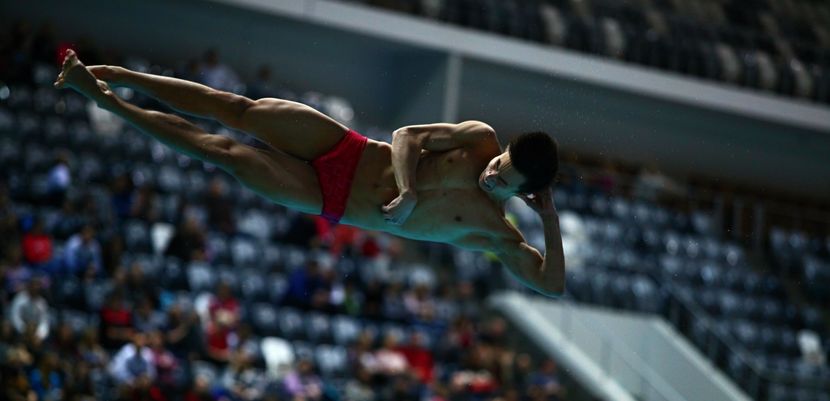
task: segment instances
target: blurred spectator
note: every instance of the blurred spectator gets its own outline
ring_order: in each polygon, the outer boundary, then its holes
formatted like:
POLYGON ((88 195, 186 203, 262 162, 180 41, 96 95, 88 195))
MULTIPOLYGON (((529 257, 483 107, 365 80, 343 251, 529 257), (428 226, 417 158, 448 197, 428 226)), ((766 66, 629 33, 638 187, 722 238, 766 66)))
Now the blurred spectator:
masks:
POLYGON ((233 235, 236 231, 236 223, 233 214, 231 203, 227 196, 228 190, 225 183, 222 179, 215 177, 210 182, 205 198, 205 205, 207 210, 208 220, 208 225, 213 229, 215 229, 227 235, 233 235))
POLYGON ((377 360, 372 348, 373 336, 371 332, 364 330, 358 336, 350 348, 348 354, 350 365, 364 369, 372 375, 378 370, 377 360))
POLYGON ((148 279, 144 272, 144 268, 140 262, 133 262, 126 272, 124 283, 124 288, 130 296, 129 297, 130 303, 138 305, 143 301, 147 301, 151 310, 153 310, 157 307, 159 299, 159 291, 158 287, 155 283, 148 279))
POLYGON ((404 294, 404 305, 408 313, 412 318, 420 320, 431 320, 431 317, 435 315, 435 303, 429 292, 429 288, 423 284, 418 284, 404 294))
POLYGON ((286 374, 283 380, 283 385, 288 395, 294 399, 300 399, 308 401, 318 401, 323 399, 323 383, 319 376, 314 371, 314 365, 309 359, 301 359, 296 365, 296 369, 286 374))
POLYGON ((29 332, 33 332, 38 340, 42 341, 48 336, 50 328, 50 311, 49 306, 42 295, 42 281, 38 278, 30 278, 27 283, 25 290, 18 293, 14 298, 11 304, 10 311, 10 318, 16 330, 22 334, 29 332))
POLYGON ((67 270, 71 275, 79 275, 91 266, 98 275, 102 272, 102 265, 101 248, 99 243, 95 237, 96 232, 92 225, 87 224, 77 233, 68 239, 64 252, 64 263, 67 270))
POLYGON ((78 346, 78 352, 82 360, 88 363, 93 372, 99 374, 106 370, 109 363, 109 356, 108 354, 101 345, 99 341, 98 331, 93 328, 87 328, 82 334, 78 346))
POLYGON ((131 390, 132 386, 139 387, 146 387, 156 376, 156 371, 153 356, 153 352, 147 345, 147 336, 145 333, 135 332, 132 337, 132 341, 122 346, 120 350, 114 355, 109 367, 110 373, 118 385, 131 390))
POLYGON ((151 183, 146 183, 140 187, 135 195, 130 212, 131 218, 140 219, 149 222, 155 222, 159 220, 161 213, 157 193, 151 183))
POLYGON ((53 330, 53 334, 49 336, 48 347, 49 345, 50 350, 57 352, 62 358, 73 358, 77 357, 77 341, 74 330, 68 322, 65 321, 58 325, 56 330, 53 330))
POLYGON ((543 362, 538 370, 532 374, 528 380, 529 387, 528 392, 532 399, 548 400, 553 401, 559 401, 564 399, 565 393, 564 387, 561 384, 556 363, 552 359, 548 359, 543 362))
POLYGON ((100 336, 102 344, 105 348, 112 349, 117 348, 133 338, 133 318, 132 313, 129 308, 124 299, 124 294, 119 290, 114 290, 107 297, 105 303, 100 312, 100 336))
POLYGON ((349 315, 356 316, 361 314, 363 308, 364 298, 364 294, 359 289, 353 279, 349 278, 344 280, 342 291, 342 299, 339 305, 339 309, 344 313, 349 315))
POLYGON ((382 307, 384 317, 388 319, 402 321, 407 317, 407 311, 403 301, 402 292, 403 284, 399 282, 392 282, 385 289, 383 297, 384 301, 382 307))
POLYGON ((380 395, 379 400, 384 401, 418 401, 420 400, 419 396, 420 388, 416 380, 411 375, 405 374, 401 374, 394 377, 389 385, 384 388, 380 395))
POLYGON ((26 288, 26 284, 31 278, 33 273, 31 269, 23 263, 22 257, 22 253, 19 247, 10 245, 5 253, 5 257, 0 264, 0 271, 3 275, 3 288, 6 292, 8 296, 14 295, 26 288))
POLYGON ((215 296, 211 298, 209 306, 209 316, 210 320, 206 327, 207 348, 208 356, 215 361, 220 362, 228 362, 230 356, 232 337, 235 333, 240 317, 240 306, 238 301, 234 298, 229 285, 225 282, 219 282, 215 296))
POLYGON ((408 364, 411 368, 412 373, 424 384, 432 382, 433 376, 434 358, 431 351, 426 346, 426 338, 423 332, 417 331, 410 336, 409 343, 399 348, 400 352, 404 355, 408 364))
POLYGON ((71 174, 69 166, 69 157, 68 153, 62 151, 57 154, 53 165, 48 174, 47 187, 47 195, 46 200, 47 204, 54 207, 58 207, 62 205, 66 197, 66 193, 71 184, 71 174))
POLYGON ((221 376, 219 380, 221 384, 236 400, 245 401, 252 401, 261 399, 268 385, 268 381, 264 373, 256 371, 252 366, 250 357, 243 352, 240 351, 232 353, 228 364, 221 376))
POLYGON ((372 377, 370 372, 366 369, 362 367, 357 367, 355 374, 349 380, 346 385, 344 393, 346 401, 376 401, 375 392, 372 385, 372 377))
POLYGON ((376 366, 376 373, 388 376, 393 376, 407 372, 409 365, 404 353, 398 347, 399 340, 396 334, 388 333, 384 337, 382 347, 375 352, 376 366))
POLYGON ((309 260, 303 268, 292 271, 288 278, 288 287, 286 291, 284 303, 290 306, 306 309, 311 307, 312 296, 322 287, 322 281, 320 275, 320 268, 319 263, 315 260, 309 260))
POLYGON ((126 249, 126 245, 123 235, 116 233, 109 237, 103 245, 102 254, 102 261, 105 274, 107 277, 112 276, 116 269, 121 266, 122 257, 126 249))
POLYGON ((13 206, 4 183, 0 180, 0 249, 5 250, 11 245, 16 245, 18 240, 20 239, 18 217, 11 206, 13 206))
POLYGON ((374 277, 368 281, 363 291, 364 297, 364 308, 363 306, 364 315, 369 318, 376 319, 381 318, 384 301, 384 289, 380 280, 374 277))
POLYGON ((151 333, 161 329, 165 326, 164 316, 158 313, 154 309, 153 302, 150 298, 145 296, 138 300, 133 317, 133 328, 140 332, 151 333))
POLYGON ((135 200, 135 191, 133 182, 130 175, 126 172, 118 175, 113 179, 111 186, 111 198, 113 211, 118 218, 123 220, 133 216, 135 200))
POLYGON ((165 339, 171 351, 178 357, 182 359, 191 359, 199 349, 201 339, 199 329, 199 319, 197 313, 180 302, 175 302, 169 308, 167 312, 167 319, 165 333, 165 339))
POLYGON ((156 373, 157 383, 163 390, 171 391, 178 389, 181 385, 184 378, 178 361, 174 354, 165 348, 163 333, 157 330, 148 331, 147 339, 152 356, 152 363, 156 373))
POLYGON ((468 394, 478 397, 482 397, 494 394, 498 389, 498 382, 491 372, 485 368, 480 347, 477 347, 466 354, 461 368, 452 374, 450 381, 451 390, 456 394, 468 394))
POLYGON ((40 362, 35 369, 31 370, 29 374, 29 381, 32 391, 37 394, 37 400, 48 401, 52 401, 63 400, 63 396, 65 375, 61 369, 59 355, 50 351, 44 351, 40 357, 40 362))
POLYGON ((196 219, 192 217, 188 217, 182 220, 177 228, 175 233, 168 244, 164 255, 176 257, 183 261, 205 260, 206 239, 202 228, 196 219))
POLYGON ((205 52, 199 72, 200 78, 199 82, 216 89, 229 92, 238 93, 242 84, 237 74, 228 66, 220 62, 217 49, 210 49, 205 52))
POLYGON ((533 372, 533 362, 531 356, 526 353, 519 353, 514 359, 514 366, 502 377, 502 381, 506 387, 519 388, 524 389, 528 387, 528 382, 533 372))
POLYGON ((24 235, 22 243, 24 259, 28 263, 37 267, 44 266, 52 260, 52 239, 48 234, 44 232, 44 225, 41 218, 36 218, 31 229, 24 235))
POLYGON ((67 373, 64 394, 66 400, 95 400, 95 385, 93 376, 94 374, 88 362, 82 360, 67 365, 67 373))

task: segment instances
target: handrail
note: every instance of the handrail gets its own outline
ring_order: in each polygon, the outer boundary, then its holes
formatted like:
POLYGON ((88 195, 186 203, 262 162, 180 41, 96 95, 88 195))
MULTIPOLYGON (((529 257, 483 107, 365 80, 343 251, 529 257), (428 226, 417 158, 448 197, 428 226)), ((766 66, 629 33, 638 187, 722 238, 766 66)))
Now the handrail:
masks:
MULTIPOLYGON (((576 320, 571 317, 574 309, 573 302, 565 299, 561 299, 560 304, 564 305, 563 312, 560 317, 560 322, 564 321, 567 316, 568 324, 562 324, 563 329, 568 335, 571 328, 570 321, 575 321, 584 327, 590 329, 598 327, 588 327, 589 325, 600 326, 598 330, 590 330, 600 338, 604 346, 610 346, 610 351, 616 353, 626 365, 634 371, 649 384, 650 387, 657 391, 660 396, 667 400, 673 400, 684 401, 687 399, 681 394, 670 384, 652 369, 649 364, 644 361, 637 355, 633 353, 629 353, 625 348, 614 347, 614 341, 606 333, 610 330, 607 326, 597 321, 588 323, 586 319, 579 318, 580 314, 575 314, 576 320)), ((610 366, 601 366, 609 372, 610 372, 610 366)))

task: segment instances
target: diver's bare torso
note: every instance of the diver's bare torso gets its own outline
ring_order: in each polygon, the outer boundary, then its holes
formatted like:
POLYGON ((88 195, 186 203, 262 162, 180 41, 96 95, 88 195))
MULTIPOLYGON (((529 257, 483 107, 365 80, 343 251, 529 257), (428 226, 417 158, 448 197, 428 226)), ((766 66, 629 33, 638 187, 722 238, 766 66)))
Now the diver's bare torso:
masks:
POLYGON ((380 208, 399 195, 391 162, 391 144, 369 140, 356 171, 343 223, 374 230, 380 230, 411 239, 443 242, 469 248, 480 248, 486 238, 513 236, 517 233, 505 219, 503 208, 478 187, 478 177, 491 159, 501 153, 497 143, 482 144, 472 149, 462 148, 440 153, 424 151, 418 164, 416 181, 418 197, 418 204, 404 224, 397 226, 384 221, 380 208))

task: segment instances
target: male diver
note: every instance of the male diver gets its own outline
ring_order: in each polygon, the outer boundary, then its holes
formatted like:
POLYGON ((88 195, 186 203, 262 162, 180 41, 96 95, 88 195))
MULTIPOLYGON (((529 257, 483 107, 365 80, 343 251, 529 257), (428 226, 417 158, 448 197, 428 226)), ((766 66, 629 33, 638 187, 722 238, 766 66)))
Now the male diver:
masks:
POLYGON ((553 204, 551 188, 558 168, 557 143, 542 132, 519 135, 503 151, 491 126, 475 121, 406 126, 394 131, 392 144, 368 139, 305 104, 274 98, 251 99, 185 80, 142 73, 115 66, 84 66, 72 50, 68 50, 54 87, 72 88, 147 134, 189 156, 220 167, 249 188, 276 203, 307 213, 319 214, 334 223, 340 222, 366 229, 383 231, 406 238, 447 243, 467 249, 494 252, 513 274, 528 287, 548 296, 560 296, 564 290, 564 256, 557 212, 553 204), (183 113, 213 119, 233 129, 244 131, 270 146, 270 150, 252 147, 224 136, 208 133, 179 116, 140 108, 116 96, 111 87, 128 87, 150 96, 183 113), (517 195, 542 217, 545 237, 545 251, 543 257, 505 217, 504 201, 517 195))

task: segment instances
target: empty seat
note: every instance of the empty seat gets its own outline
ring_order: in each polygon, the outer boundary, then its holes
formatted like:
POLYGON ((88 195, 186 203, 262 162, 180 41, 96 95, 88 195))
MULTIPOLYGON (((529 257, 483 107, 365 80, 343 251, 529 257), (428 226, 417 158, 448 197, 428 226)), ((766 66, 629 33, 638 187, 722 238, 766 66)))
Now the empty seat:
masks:
POLYGON ((201 262, 193 262, 188 265, 187 270, 188 286, 190 290, 194 292, 211 291, 213 290, 217 281, 217 274, 208 264, 201 262))
POLYGON ((248 318, 256 333, 261 336, 275 336, 280 334, 280 328, 279 321, 276 309, 270 305, 265 303, 254 303, 249 306, 248 311, 248 318))
POLYGON ((273 303, 278 303, 282 302, 286 292, 288 288, 288 283, 285 277, 281 274, 272 274, 267 277, 266 288, 267 293, 273 303))
POLYGON ((303 341, 292 341, 292 346, 295 357, 298 360, 305 360, 314 361, 315 352, 314 351, 315 347, 311 344, 307 342, 303 341))
POLYGON ((164 288, 172 290, 186 290, 188 287, 188 277, 180 261, 176 258, 167 258, 163 264, 163 267, 160 274, 161 284, 164 288))
POLYGON ((317 366, 324 376, 335 376, 340 375, 346 372, 348 367, 348 356, 345 348, 337 345, 318 345, 315 350, 315 359, 317 366))
POLYGON ((124 223, 124 238, 127 249, 133 252, 141 252, 145 253, 152 252, 151 240, 148 225, 144 222, 140 220, 131 220, 124 223))
POLYGON ((86 309, 87 306, 84 289, 79 281, 71 278, 70 278, 60 280, 53 284, 53 291, 55 304, 64 307, 82 310, 86 309))
POLYGON ((105 299, 111 288, 111 284, 103 281, 97 281, 90 283, 85 283, 84 288, 87 310, 97 311, 101 309, 104 303, 105 299))
POLYGON ((360 325, 357 320, 347 316, 338 316, 333 319, 332 328, 332 336, 336 344, 348 346, 357 338, 360 333, 361 329, 360 325))
POLYGON ((256 245, 253 240, 241 237, 237 237, 232 240, 230 246, 230 250, 233 263, 238 267, 252 266, 261 256, 260 255, 259 249, 256 245))
POLYGON ((312 312, 304 316, 305 337, 312 343, 326 343, 331 342, 332 337, 331 334, 331 327, 329 317, 320 313, 312 312))
POLYGON ((239 286, 242 297, 247 301, 264 301, 268 299, 266 280, 264 274, 254 269, 245 269, 240 272, 239 277, 239 286))
POLYGON ((302 337, 304 332, 304 322, 301 314, 296 309, 284 307, 277 310, 278 323, 281 337, 288 339, 297 339, 302 337))

